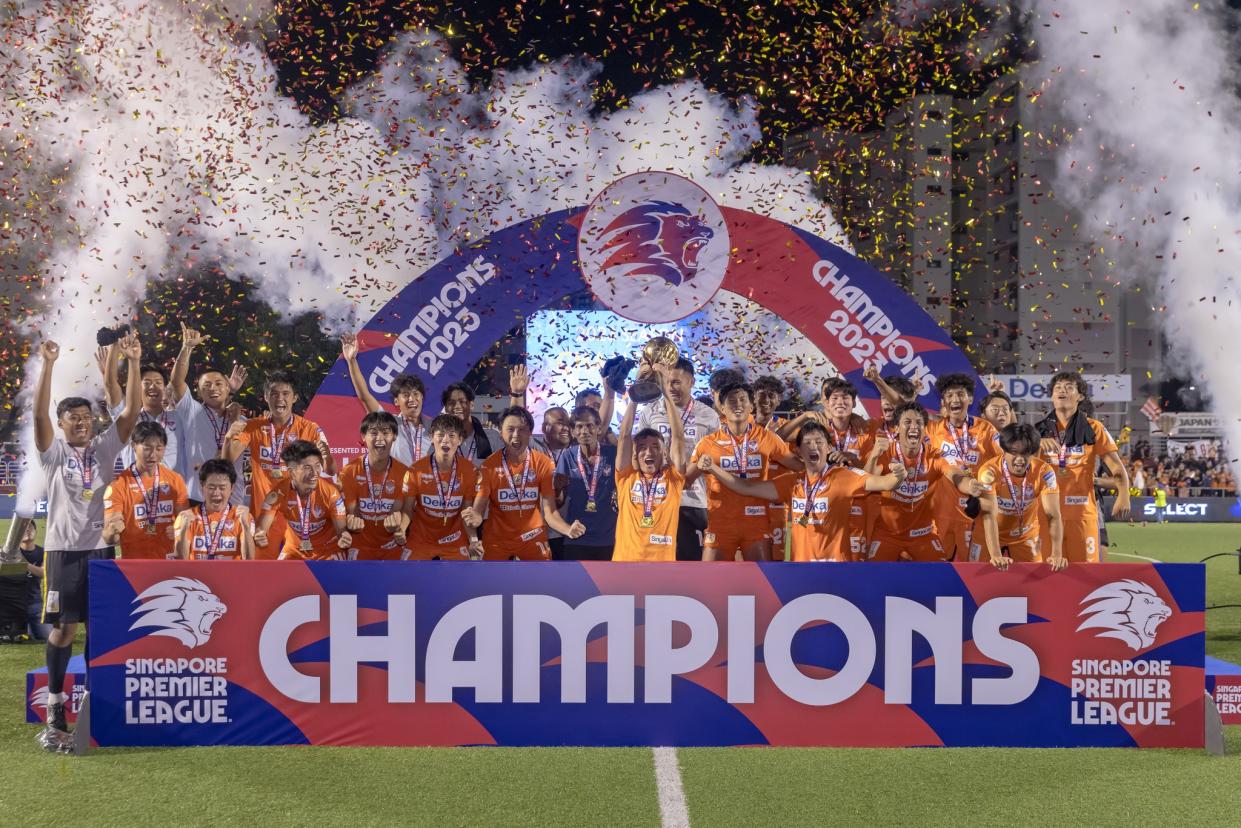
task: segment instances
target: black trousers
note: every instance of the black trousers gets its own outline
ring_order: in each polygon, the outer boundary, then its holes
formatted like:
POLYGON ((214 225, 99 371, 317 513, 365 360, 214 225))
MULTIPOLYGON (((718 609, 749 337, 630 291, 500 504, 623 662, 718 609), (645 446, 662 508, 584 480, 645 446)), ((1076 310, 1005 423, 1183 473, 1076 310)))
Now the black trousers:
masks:
POLYGON ((613 545, 601 546, 581 545, 569 542, 563 545, 561 560, 572 561, 611 561, 613 553, 613 545))
POLYGON ((679 510, 679 518, 676 542, 676 557, 678 561, 701 561, 703 548, 702 540, 707 524, 707 512, 706 508, 681 506, 679 510))

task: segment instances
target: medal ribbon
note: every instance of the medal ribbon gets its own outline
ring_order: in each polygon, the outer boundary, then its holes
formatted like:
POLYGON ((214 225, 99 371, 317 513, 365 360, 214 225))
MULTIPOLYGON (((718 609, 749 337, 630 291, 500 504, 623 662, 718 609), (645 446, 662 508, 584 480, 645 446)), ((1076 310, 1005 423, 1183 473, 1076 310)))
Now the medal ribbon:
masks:
POLYGON ((749 425, 743 434, 740 443, 737 441, 736 437, 729 433, 732 445, 734 459, 737 464, 737 476, 741 478, 746 478, 748 470, 749 444, 748 439, 751 427, 749 425))
POLYGON ((79 451, 73 447, 69 447, 78 461, 81 472, 82 482, 84 491, 89 491, 93 489, 94 468, 94 450, 92 446, 88 445, 84 453, 79 451))
POLYGON ((1059 467, 1062 472, 1066 469, 1068 448, 1064 441, 1064 432, 1061 431, 1057 421, 1056 428, 1056 433, 1059 444, 1058 453, 1058 463, 1059 467))
POLYGON ((1001 465, 1003 476, 1013 498, 1016 511, 1016 515, 1020 521, 1024 516, 1027 504, 1025 480, 1021 480, 1021 484, 1019 487, 1014 485, 1006 459, 1002 458, 1001 465))
POLYGON ((160 469, 158 464, 152 476, 152 487, 149 494, 143 487, 141 475, 136 463, 130 466, 130 471, 137 484, 143 499, 146 515, 146 522, 151 525, 155 525, 158 512, 160 469))
POLYGON ((390 459, 382 481, 380 482, 377 493, 372 480, 369 459, 369 452, 363 456, 364 471, 368 490, 372 503, 376 503, 384 491, 392 465, 392 461, 390 459))
POLYGON ((279 440, 277 440, 274 424, 269 424, 268 431, 272 449, 272 462, 275 466, 280 464, 282 451, 289 432, 293 425, 293 420, 291 417, 289 422, 281 432, 279 440))
POLYGON ((214 558, 219 549, 224 527, 233 511, 233 507, 228 506, 214 528, 211 524, 205 503, 199 507, 201 520, 204 527, 204 538, 206 545, 206 553, 209 558, 214 558))
POLYGON ((524 492, 523 488, 526 482, 531 463, 531 451, 527 448, 520 479, 520 485, 515 484, 506 457, 500 457, 500 465, 506 479, 508 486, 513 492, 517 506, 519 511, 524 508, 525 503, 523 499, 524 492))
POLYGON ((452 493, 457 484, 457 460, 454 455, 450 469, 449 479, 446 489, 441 482, 438 464, 433 453, 430 456, 430 463, 437 490, 440 497, 442 507, 447 515, 450 510, 448 504, 448 498, 452 493))
POLYGON ((585 465, 583 461, 583 452, 579 445, 576 457, 576 465, 583 480, 587 485, 588 502, 595 503, 602 458, 602 454, 600 450, 594 459, 589 476, 587 474, 585 465))
POLYGON ((215 414, 210 409, 204 406, 206 412, 213 432, 217 452, 223 445, 224 437, 228 430, 229 425, 227 415, 219 417, 218 422, 215 414))
POLYGON ((806 504, 803 517, 807 522, 812 514, 815 495, 827 478, 827 468, 819 476, 812 487, 811 487, 808 470, 804 472, 803 486, 806 496, 806 504))
POLYGON ((659 482, 663 475, 662 470, 650 478, 650 485, 647 484, 647 478, 643 475, 639 475, 639 481, 643 502, 643 515, 644 519, 652 519, 655 499, 659 482))
POLYGON ((303 542, 309 542, 309 523, 311 515, 311 507, 313 502, 314 494, 313 490, 308 496, 304 506, 299 492, 293 487, 293 492, 295 496, 299 513, 299 535, 303 542))
POLYGON ((956 428, 949 419, 945 419, 944 421, 949 431, 952 441, 957 449, 963 465, 967 463, 966 453, 969 447, 969 441, 970 435, 969 428, 970 426, 968 418, 960 436, 959 436, 956 428))
POLYGON ((418 461, 421 457, 422 446, 421 445, 424 432, 424 425, 419 421, 416 426, 411 427, 408 420, 403 416, 399 421, 402 432, 410 446, 411 458, 411 464, 418 461))
POLYGON ((833 442, 837 451, 842 453, 846 452, 852 436, 851 428, 846 426, 842 440, 833 422, 828 422, 831 431, 833 442))

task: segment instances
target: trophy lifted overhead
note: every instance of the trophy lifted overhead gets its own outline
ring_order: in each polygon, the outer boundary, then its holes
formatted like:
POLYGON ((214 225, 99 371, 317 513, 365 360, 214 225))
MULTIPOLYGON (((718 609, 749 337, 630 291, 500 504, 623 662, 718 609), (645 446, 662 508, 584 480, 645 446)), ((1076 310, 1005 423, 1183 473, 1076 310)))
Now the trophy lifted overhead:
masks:
POLYGON ((674 342, 666 336, 656 336, 645 344, 637 361, 621 356, 613 357, 606 362, 601 373, 610 388, 619 394, 627 394, 630 399, 638 403, 648 403, 662 396, 662 387, 655 371, 655 365, 674 366, 681 356, 674 342), (639 368, 636 380, 626 388, 626 379, 635 365, 639 368))

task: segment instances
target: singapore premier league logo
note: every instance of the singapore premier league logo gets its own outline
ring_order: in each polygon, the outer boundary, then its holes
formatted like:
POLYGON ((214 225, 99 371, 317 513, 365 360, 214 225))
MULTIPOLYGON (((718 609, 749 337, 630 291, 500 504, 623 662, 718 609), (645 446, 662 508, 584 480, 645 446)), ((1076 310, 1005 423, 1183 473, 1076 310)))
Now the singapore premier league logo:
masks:
POLYGON ((706 191, 688 179, 665 171, 631 174, 612 183, 596 197, 586 211, 579 236, 578 251, 583 274, 595 295, 615 313, 638 322, 660 322, 680 319, 702 308, 719 289, 728 264, 729 238, 723 215, 706 191))

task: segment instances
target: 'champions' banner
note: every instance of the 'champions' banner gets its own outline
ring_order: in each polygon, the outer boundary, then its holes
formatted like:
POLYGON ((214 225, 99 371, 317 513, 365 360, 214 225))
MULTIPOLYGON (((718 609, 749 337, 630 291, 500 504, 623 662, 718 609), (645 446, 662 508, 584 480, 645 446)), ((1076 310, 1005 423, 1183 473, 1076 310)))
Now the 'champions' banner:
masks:
MULTIPOLYGON (((714 206, 693 182, 665 173, 648 173, 621 178, 589 207, 556 212, 507 227, 449 256, 412 281, 358 333, 359 365, 371 394, 389 406, 391 381, 400 373, 414 373, 426 383, 426 414, 436 414, 444 387, 465 377, 500 337, 523 324, 532 313, 587 288, 614 312, 639 322, 673 322, 695 312, 718 291, 731 292, 763 306, 805 335, 860 392, 860 400, 873 417, 879 414, 877 391, 862 377, 866 365, 876 364, 884 375, 901 374, 923 385, 920 401, 934 411, 940 407, 934 383, 938 376, 959 372, 975 378, 977 399, 987 394, 965 354, 911 297, 872 267, 827 240, 778 221, 743 210, 714 206)), ((356 426, 362 414, 344 360, 337 360, 311 402, 305 415, 323 427, 333 448, 348 453, 360 445, 356 426)))
POLYGON ((1204 566, 1196 564, 1073 566, 1058 575, 1041 565, 1016 565, 1006 573, 981 564, 737 564, 234 562, 92 562, 90 608, 93 735, 99 745, 596 745, 1067 746, 1201 747, 1204 740, 1204 566))

